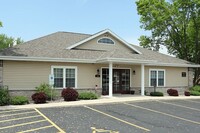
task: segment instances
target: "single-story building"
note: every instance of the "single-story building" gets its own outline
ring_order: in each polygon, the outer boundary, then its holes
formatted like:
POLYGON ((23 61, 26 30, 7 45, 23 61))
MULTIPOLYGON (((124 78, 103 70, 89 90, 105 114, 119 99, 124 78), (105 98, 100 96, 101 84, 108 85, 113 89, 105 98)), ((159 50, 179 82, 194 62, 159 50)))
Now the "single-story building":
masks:
POLYGON ((144 95, 145 91, 149 92, 153 91, 154 85, 160 91, 166 93, 166 90, 170 88, 175 88, 179 91, 182 91, 193 85, 192 78, 193 80, 193 68, 200 66, 190 62, 166 55, 130 44, 108 29, 107 29, 92 35, 79 33, 65 32, 58 32, 32 40, 6 49, 0 52, 0 81, 1 85, 7 85, 12 94, 21 94, 25 95, 32 94, 36 86, 38 86, 42 83, 49 83, 49 74, 54 75, 54 85, 56 89, 61 90, 66 87, 72 87, 78 90, 93 90, 97 88, 101 90, 102 94, 111 96, 116 93, 130 93, 130 90, 135 90, 135 93, 140 93, 144 95))

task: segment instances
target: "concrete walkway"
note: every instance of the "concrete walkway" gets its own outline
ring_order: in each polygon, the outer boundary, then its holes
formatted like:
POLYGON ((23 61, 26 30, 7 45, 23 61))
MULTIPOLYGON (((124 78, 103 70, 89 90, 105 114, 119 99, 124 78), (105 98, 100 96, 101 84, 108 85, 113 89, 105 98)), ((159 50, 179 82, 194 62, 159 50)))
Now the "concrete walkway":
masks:
POLYGON ((112 103, 129 102, 135 102, 151 100, 172 100, 189 99, 199 99, 200 101, 200 96, 180 96, 176 97, 168 96, 160 97, 142 96, 125 95, 121 95, 117 96, 112 97, 111 98, 106 96, 102 96, 101 98, 94 100, 85 100, 75 101, 67 102, 62 100, 58 101, 51 101, 47 103, 43 104, 33 104, 33 103, 25 105, 14 105, 4 106, 0 106, 0 110, 11 109, 19 109, 36 108, 44 108, 55 107, 72 106, 79 106, 90 105, 101 104, 112 103))

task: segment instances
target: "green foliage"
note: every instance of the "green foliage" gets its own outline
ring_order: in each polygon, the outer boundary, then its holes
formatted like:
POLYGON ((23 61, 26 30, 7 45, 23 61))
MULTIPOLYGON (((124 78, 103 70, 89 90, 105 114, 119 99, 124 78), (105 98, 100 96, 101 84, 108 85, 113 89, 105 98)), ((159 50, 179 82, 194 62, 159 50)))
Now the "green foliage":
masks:
POLYGON ((10 103, 10 99, 9 92, 7 88, 0 88, 0 106, 8 105, 10 103))
POLYGON ((0 23, 0 27, 2 27, 3 26, 1 20, 0 23))
POLYGON ((57 95, 57 94, 55 90, 56 89, 52 89, 52 86, 48 84, 44 83, 40 84, 39 87, 36 87, 36 92, 44 92, 46 95, 47 96, 47 100, 51 100, 51 95, 53 100, 54 100, 57 95))
MULTIPOLYGON (((139 40, 140 40, 140 45, 146 48, 158 51, 161 45, 166 47, 169 53, 174 55, 182 59, 193 62, 200 65, 200 7, 200 0, 175 0, 171 1, 165 0, 136 0, 138 14, 140 15, 141 28, 151 32, 151 36, 141 36, 139 40)), ((196 85, 200 80, 199 76, 200 74, 200 70, 198 67, 195 71, 195 75, 194 80, 196 85)))
POLYGON ((89 92, 82 92, 80 93, 79 94, 78 99, 88 100, 97 99, 98 99, 98 97, 95 93, 89 92))
POLYGON ((195 96, 200 96, 200 92, 198 91, 190 91, 190 95, 195 96))
POLYGON ((195 85, 197 86, 194 86, 189 89, 190 91, 190 95, 196 96, 200 96, 200 86, 199 85, 195 85))
POLYGON ((17 38, 16 40, 12 37, 8 37, 8 36, 4 34, 0 34, 0 50, 3 49, 10 47, 12 47, 15 40, 17 45, 18 44, 23 43, 23 40, 21 38, 17 38))
POLYGON ((163 96, 165 95, 161 92, 150 92, 150 96, 163 96))
POLYGON ((11 97, 11 104, 14 105, 22 105, 30 103, 29 102, 27 97, 23 96, 14 96, 16 97, 11 97))
POLYGON ((190 88, 190 91, 195 91, 200 92, 200 86, 198 85, 195 86, 190 88))

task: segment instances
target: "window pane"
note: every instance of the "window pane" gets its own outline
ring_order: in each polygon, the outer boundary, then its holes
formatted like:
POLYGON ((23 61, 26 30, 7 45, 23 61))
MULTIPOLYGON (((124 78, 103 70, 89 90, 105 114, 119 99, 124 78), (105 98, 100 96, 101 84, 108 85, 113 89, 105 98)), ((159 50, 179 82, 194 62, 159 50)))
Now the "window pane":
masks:
POLYGON ((103 91, 108 91, 109 89, 109 69, 102 69, 102 87, 103 91))
POLYGON ((157 85, 156 81, 157 77, 157 71, 151 71, 150 74, 150 79, 151 77, 150 81, 150 85, 153 86, 157 85))
POLYGON ((75 69, 71 68, 67 68, 69 69, 66 69, 66 87, 75 87, 75 69))
POLYGON ((114 41, 108 38, 103 38, 99 40, 98 39, 98 43, 113 44, 114 44, 114 41))
POLYGON ((54 86, 57 87, 63 87, 63 69, 61 68, 55 68, 53 69, 54 77, 54 86))
POLYGON ((63 78, 54 78, 54 86, 57 87, 61 87, 62 89, 63 85, 63 78))
POLYGON ((164 86, 164 71, 158 71, 158 86, 164 86))

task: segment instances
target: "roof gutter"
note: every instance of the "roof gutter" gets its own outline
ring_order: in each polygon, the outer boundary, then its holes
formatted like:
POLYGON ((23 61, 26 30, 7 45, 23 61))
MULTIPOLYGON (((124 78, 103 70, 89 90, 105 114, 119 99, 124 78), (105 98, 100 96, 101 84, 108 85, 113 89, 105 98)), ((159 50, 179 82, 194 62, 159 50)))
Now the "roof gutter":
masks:
POLYGON ((58 58, 40 57, 34 57, 10 56, 0 56, 0 60, 20 61, 30 61, 47 62, 64 62, 81 63, 106 63, 111 62, 115 63, 130 64, 145 64, 147 66, 161 66, 178 67, 187 67, 196 68, 200 68, 200 65, 196 64, 185 64, 169 63, 165 63, 159 62, 155 60, 143 60, 135 59, 117 58, 111 58, 95 59, 83 59, 65 58, 58 58))
POLYGON ((17 61, 34 61, 49 62, 67 62, 82 63, 96 63, 96 60, 94 59, 95 60, 91 59, 80 59, 64 58, 56 58, 40 57, 28 57, 12 56, 0 56, 0 60, 4 60, 17 61))

